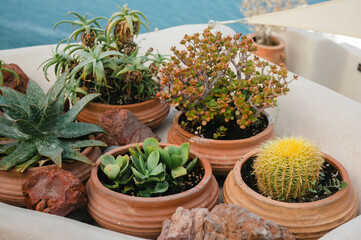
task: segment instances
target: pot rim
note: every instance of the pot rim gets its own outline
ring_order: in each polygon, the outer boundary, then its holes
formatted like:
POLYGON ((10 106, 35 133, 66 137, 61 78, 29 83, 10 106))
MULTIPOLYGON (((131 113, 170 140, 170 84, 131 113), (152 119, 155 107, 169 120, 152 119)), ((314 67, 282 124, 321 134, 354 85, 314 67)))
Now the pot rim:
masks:
POLYGON ((267 132, 273 131, 274 127, 274 123, 272 117, 267 112, 263 111, 262 112, 267 118, 268 122, 268 126, 263 131, 259 133, 254 136, 248 138, 231 140, 219 140, 200 137, 188 132, 188 131, 184 130, 179 124, 179 119, 183 112, 178 112, 173 119, 173 126, 175 130, 179 132, 183 135, 190 139, 194 139, 194 141, 200 140, 203 141, 211 141, 215 143, 213 144, 226 145, 231 144, 234 142, 241 144, 242 142, 247 143, 252 142, 256 142, 265 135, 269 133, 267 132))
MULTIPOLYGON (((259 44, 254 41, 254 43, 258 48, 260 47, 264 49, 276 50, 280 50, 285 48, 285 43, 281 38, 274 35, 271 35, 271 37, 272 41, 276 43, 278 45, 272 46, 268 46, 260 44, 259 44)), ((255 36, 256 38, 256 33, 251 33, 247 35, 247 37, 252 39, 252 41, 255 36)))
POLYGON ((145 101, 139 103, 127 104, 121 104, 115 105, 103 103, 90 102, 87 106, 92 106, 101 107, 105 105, 111 107, 116 107, 114 108, 121 106, 141 106, 153 104, 155 102, 160 101, 159 99, 154 97, 154 98, 149 99, 145 101))
POLYGON ((322 153, 324 156, 326 162, 330 164, 337 169, 341 176, 343 181, 347 182, 348 184, 345 188, 326 198, 319 200, 311 202, 295 203, 283 202, 272 199, 264 196, 258 193, 248 186, 243 180, 241 173, 241 169, 244 163, 249 160, 252 156, 256 155, 261 150, 258 149, 251 151, 244 155, 241 159, 237 161, 233 169, 234 178, 236 183, 238 187, 242 189, 254 198, 269 204, 275 205, 279 207, 294 208, 303 208, 308 207, 310 208, 321 207, 332 202, 337 202, 343 196, 346 191, 351 191, 352 184, 346 169, 335 159, 329 155, 323 152, 322 153))
MULTIPOLYGON (((131 196, 111 190, 105 187, 100 181, 98 177, 98 173, 100 162, 100 156, 92 167, 90 176, 89 181, 92 181, 96 188, 103 192, 107 195, 109 195, 115 198, 121 198, 125 200, 125 201, 129 201, 141 203, 147 203, 156 201, 161 203, 163 202, 167 202, 174 199, 186 199, 191 197, 199 191, 199 189, 206 185, 211 181, 212 175, 212 169, 210 164, 207 160, 200 158, 196 152, 190 150, 190 154, 196 156, 202 165, 204 169, 204 175, 201 181, 194 187, 184 192, 179 193, 165 196, 153 197, 143 197, 131 196)), ((124 146, 118 147, 106 153, 112 155, 119 155, 119 152, 125 151, 129 153, 128 149, 131 147, 135 148, 137 144, 129 144, 124 146)), ((170 146, 177 146, 177 145, 165 143, 159 143, 159 145, 163 147, 170 146)), ((143 143, 138 143, 139 147, 143 148, 142 147, 143 143)))

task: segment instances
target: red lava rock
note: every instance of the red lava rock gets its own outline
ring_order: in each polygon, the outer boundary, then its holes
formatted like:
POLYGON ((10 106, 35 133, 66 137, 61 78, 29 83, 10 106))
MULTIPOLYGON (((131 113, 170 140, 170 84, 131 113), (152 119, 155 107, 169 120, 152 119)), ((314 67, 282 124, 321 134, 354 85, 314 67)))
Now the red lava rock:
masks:
POLYGON ((105 111, 99 118, 99 124, 106 132, 107 130, 108 135, 102 133, 96 134, 96 139, 105 142, 109 146, 116 146, 139 142, 143 142, 147 137, 153 137, 159 140, 161 139, 153 133, 150 128, 143 123, 139 121, 135 114, 128 110, 122 109, 113 109, 105 111))
POLYGON ((11 73, 6 71, 2 71, 3 76, 4 80, 4 86, 12 88, 24 94, 26 93, 26 90, 29 80, 28 76, 27 76, 17 64, 9 64, 7 65, 3 64, 2 67, 16 72, 19 76, 19 82, 15 75, 11 73))
POLYGON ((70 172, 66 171, 55 166, 44 167, 38 168, 38 170, 30 174, 22 186, 22 191, 25 198, 24 199, 27 208, 42 212, 49 213, 57 215, 64 216, 76 209, 86 205, 87 201, 85 188, 81 181, 70 172))
POLYGON ((190 210, 179 207, 173 215, 171 219, 168 219, 163 222, 162 231, 157 240, 208 240, 212 239, 223 240, 263 240, 267 239, 282 240, 292 240, 296 238, 285 228, 281 227, 270 221, 262 219, 258 216, 243 208, 237 205, 218 204, 209 214, 207 209, 201 208, 197 208, 190 210))

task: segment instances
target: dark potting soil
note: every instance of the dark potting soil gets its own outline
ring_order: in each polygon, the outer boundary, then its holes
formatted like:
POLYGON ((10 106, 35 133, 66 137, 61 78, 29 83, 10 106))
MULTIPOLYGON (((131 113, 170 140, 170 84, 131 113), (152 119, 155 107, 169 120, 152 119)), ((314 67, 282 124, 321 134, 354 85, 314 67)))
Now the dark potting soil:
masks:
MULTIPOLYGON (((253 169, 252 167, 255 157, 252 157, 242 165, 241 174, 243 180, 251 189, 260 194, 266 197, 270 197, 261 192, 258 188, 257 183, 256 177, 253 173, 253 169)), ((288 202, 294 203, 311 202, 323 199, 331 196, 340 190, 335 187, 328 187, 329 193, 322 189, 317 189, 316 192, 310 192, 305 196, 300 199, 293 199, 288 202)), ((335 179, 342 183, 342 179, 339 173, 336 168, 329 164, 324 161, 322 173, 323 172, 325 176, 322 178, 320 178, 319 184, 322 186, 326 186, 335 179)))
MULTIPOLYGON (((163 193, 155 195, 152 195, 152 197, 162 196, 166 196, 184 192, 196 186, 203 178, 205 172, 204 169, 199 162, 198 162, 194 168, 193 168, 192 172, 184 176, 177 178, 177 182, 173 182, 169 181, 168 180, 169 186, 167 191, 163 193)), ((101 169, 99 169, 98 172, 98 177, 101 183, 110 185, 115 184, 110 180, 108 179, 101 169)), ((138 196, 139 194, 139 189, 134 188, 125 193, 122 194, 125 194, 131 196, 138 196)), ((122 193, 121 190, 119 188, 118 190, 114 190, 117 192, 122 193)))
POLYGON ((219 137, 218 136, 217 140, 235 140, 248 138, 254 136, 259 133, 266 129, 268 125, 268 121, 266 116, 262 112, 259 120, 251 125, 245 129, 241 129, 236 120, 232 120, 228 122, 220 121, 213 121, 209 122, 206 126, 201 126, 202 131, 198 131, 199 125, 195 126, 192 126, 192 123, 187 120, 185 114, 182 114, 179 119, 179 124, 184 130, 200 137, 211 139, 215 139, 214 136, 220 126, 224 126, 228 130, 225 132, 225 136, 219 137), (182 122, 187 123, 182 125, 182 122))

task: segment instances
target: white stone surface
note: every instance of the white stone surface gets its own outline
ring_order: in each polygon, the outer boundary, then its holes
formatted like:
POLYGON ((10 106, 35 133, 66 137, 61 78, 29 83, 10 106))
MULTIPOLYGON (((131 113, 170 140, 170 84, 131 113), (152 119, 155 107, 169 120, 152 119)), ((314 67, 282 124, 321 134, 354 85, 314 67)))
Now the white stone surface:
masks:
POLYGON ((361 227, 360 229, 361 223, 361 216, 359 216, 342 225, 325 235, 321 238, 318 240, 357 240, 361 239, 361 227))

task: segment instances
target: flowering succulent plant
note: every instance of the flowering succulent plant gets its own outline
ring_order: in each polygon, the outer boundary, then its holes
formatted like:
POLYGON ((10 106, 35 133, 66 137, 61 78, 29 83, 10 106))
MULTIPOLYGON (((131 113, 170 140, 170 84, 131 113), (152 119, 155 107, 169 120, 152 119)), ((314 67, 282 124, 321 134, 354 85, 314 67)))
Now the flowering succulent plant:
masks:
POLYGON ((177 50, 174 46, 172 50, 174 55, 169 63, 164 63, 158 74, 161 90, 156 94, 159 98, 185 113, 188 123, 194 127, 201 128, 211 122, 219 123, 219 132, 214 134, 222 135, 225 130, 221 125, 234 119, 242 130, 258 121, 261 111, 267 108, 276 106, 278 96, 286 94, 289 90, 288 85, 296 76, 291 79, 287 78, 288 71, 284 66, 278 67, 261 60, 251 53, 257 51, 252 40, 240 34, 235 34, 234 37, 229 36, 223 37, 220 32, 212 33, 211 29, 207 27, 202 34, 197 33, 192 36, 186 35, 180 43, 185 46, 185 50, 177 50))

